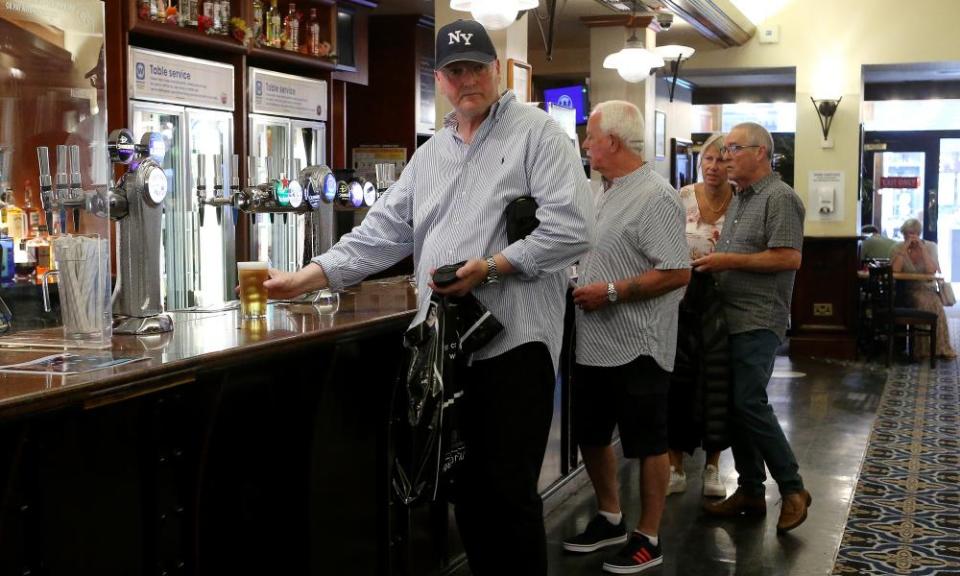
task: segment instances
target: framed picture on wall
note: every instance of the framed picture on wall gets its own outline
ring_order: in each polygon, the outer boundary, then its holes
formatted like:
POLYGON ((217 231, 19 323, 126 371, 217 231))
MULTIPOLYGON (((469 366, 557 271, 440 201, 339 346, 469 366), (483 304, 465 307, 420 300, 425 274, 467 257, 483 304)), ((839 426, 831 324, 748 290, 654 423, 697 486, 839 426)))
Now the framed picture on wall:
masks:
POLYGON ((513 90, 518 101, 522 103, 528 103, 532 101, 532 69, 530 65, 524 62, 512 58, 508 59, 507 88, 513 90))
POLYGON ((655 141, 655 156, 658 160, 666 158, 666 132, 665 128, 666 120, 666 115, 663 111, 655 110, 654 143, 655 141))

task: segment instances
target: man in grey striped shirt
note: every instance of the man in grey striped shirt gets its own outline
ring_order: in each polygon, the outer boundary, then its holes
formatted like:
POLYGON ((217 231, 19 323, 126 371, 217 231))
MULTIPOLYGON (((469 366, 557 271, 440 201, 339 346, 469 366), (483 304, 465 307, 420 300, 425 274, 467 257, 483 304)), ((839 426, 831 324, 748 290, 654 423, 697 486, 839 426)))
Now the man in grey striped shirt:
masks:
POLYGON ((698 270, 714 273, 723 300, 730 336, 733 408, 731 421, 733 432, 732 448, 738 476, 738 490, 722 502, 704 504, 707 514, 724 517, 765 514, 765 464, 778 485, 783 500, 776 530, 783 533, 799 526, 806 518, 812 496, 805 490, 796 459, 767 397, 766 387, 772 374, 776 351, 785 336, 795 274, 801 263, 803 236, 804 207, 797 194, 772 171, 773 141, 768 131, 757 123, 744 123, 736 126, 725 138, 724 151, 730 180, 737 184, 737 191, 730 205, 716 251, 693 262, 698 270))
POLYGON ((500 64, 486 31, 476 22, 459 20, 438 30, 436 82, 454 109, 444 120, 444 127, 415 153, 397 181, 365 217, 362 223, 328 251, 294 274, 273 272, 266 284, 272 297, 285 297, 328 286, 338 291, 413 254, 419 295, 418 323, 424 318, 431 292, 459 296, 471 292, 504 324, 504 331, 473 356, 470 367, 458 373, 464 386, 462 432, 468 454, 457 480, 456 515, 473 574, 546 574, 546 544, 541 504, 537 485, 552 417, 556 369, 560 352, 567 281, 565 270, 590 247, 594 215, 589 190, 576 149, 559 125, 541 110, 518 103, 511 91, 498 95, 500 64), (508 244, 504 210, 510 201, 527 195, 537 202, 538 227, 525 238, 508 244), (440 289, 430 282, 434 268, 465 260, 454 283, 440 289))
POLYGON ((617 554, 603 563, 604 570, 620 574, 639 572, 663 562, 658 533, 666 497, 670 469, 667 451, 667 395, 676 349, 679 301, 691 276, 684 230, 684 213, 675 190, 642 158, 643 120, 637 107, 625 101, 610 101, 598 105, 590 117, 583 146, 590 157, 591 166, 604 177, 604 190, 597 199, 597 240, 594 248, 581 262, 579 284, 573 295, 577 308, 577 336, 573 388, 574 431, 597 496, 599 512, 582 533, 563 541, 566 551, 591 552, 607 546, 624 544, 617 554), (620 507, 616 458, 611 442, 615 424, 619 429, 624 456, 641 460, 641 515, 632 534, 628 534, 620 507))

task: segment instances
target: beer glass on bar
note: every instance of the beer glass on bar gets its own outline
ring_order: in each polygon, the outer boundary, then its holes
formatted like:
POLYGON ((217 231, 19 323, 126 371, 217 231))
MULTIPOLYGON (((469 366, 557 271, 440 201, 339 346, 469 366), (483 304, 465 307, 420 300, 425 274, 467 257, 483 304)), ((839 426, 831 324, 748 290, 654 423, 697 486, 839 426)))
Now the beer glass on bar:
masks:
POLYGON ((267 301, 268 292, 263 284, 268 278, 268 262, 237 262, 240 292, 241 314, 242 319, 258 319, 266 317, 267 301))

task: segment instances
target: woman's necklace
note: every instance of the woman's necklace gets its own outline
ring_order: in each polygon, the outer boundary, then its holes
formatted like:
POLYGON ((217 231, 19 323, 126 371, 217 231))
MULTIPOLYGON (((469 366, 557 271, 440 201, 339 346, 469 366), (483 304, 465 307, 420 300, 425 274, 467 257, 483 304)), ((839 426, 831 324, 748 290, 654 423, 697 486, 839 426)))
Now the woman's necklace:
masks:
POLYGON ((729 203, 732 198, 732 192, 722 201, 720 207, 718 208, 712 205, 711 204, 708 198, 708 194, 704 189, 701 194, 701 198, 705 206, 715 215, 720 215, 724 213, 729 203))

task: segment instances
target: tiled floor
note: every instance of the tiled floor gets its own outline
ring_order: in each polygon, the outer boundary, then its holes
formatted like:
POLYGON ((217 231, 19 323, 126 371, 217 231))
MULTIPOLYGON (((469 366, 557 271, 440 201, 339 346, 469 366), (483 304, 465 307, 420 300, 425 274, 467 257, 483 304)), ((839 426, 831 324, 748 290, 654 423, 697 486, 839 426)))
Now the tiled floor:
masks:
MULTIPOLYGON (((643 572, 650 575, 707 576, 736 575, 778 576, 827 575, 831 571, 886 374, 882 368, 812 360, 792 362, 784 356, 778 359, 775 375, 767 391, 799 461, 801 474, 814 499, 807 522, 786 536, 776 536, 775 527, 779 510, 779 494, 774 482, 768 479, 768 516, 762 520, 717 520, 705 518, 700 511, 700 470, 704 464, 701 451, 687 460, 688 492, 670 496, 661 531, 664 565, 643 572), (800 377, 776 377, 791 372, 805 373, 800 377)), ((588 484, 546 518, 550 575, 599 574, 606 550, 587 555, 564 554, 560 542, 566 536, 579 531, 596 512, 592 491, 588 484)), ((628 526, 638 519, 638 465, 630 462, 621 470, 622 496, 628 526)), ((729 450, 721 457, 721 473, 730 492, 736 487, 736 475, 729 450)), ((469 574, 465 568, 457 574, 469 574)))

